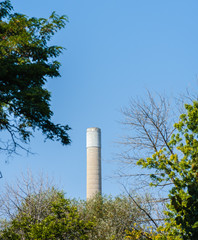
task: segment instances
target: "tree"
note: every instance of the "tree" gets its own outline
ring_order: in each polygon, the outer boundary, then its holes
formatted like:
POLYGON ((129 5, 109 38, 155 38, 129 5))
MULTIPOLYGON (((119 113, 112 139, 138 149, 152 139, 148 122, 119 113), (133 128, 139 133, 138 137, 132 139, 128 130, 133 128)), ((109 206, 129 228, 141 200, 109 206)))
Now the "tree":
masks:
MULTIPOLYGON (((79 212, 84 220, 94 222, 94 226, 92 230, 88 234, 90 240, 97 239, 110 240, 117 239, 121 240, 125 238, 127 234, 126 231, 132 228, 141 229, 144 224, 148 226, 149 220, 145 212, 141 211, 130 197, 123 195, 118 196, 114 198, 110 196, 106 196, 96 195, 95 197, 90 199, 87 201, 82 201, 76 204, 79 212)), ((148 205, 146 204, 147 198, 138 198, 134 197, 137 203, 143 208, 150 212, 150 209, 147 208, 148 205)))
POLYGON ((164 95, 156 94, 147 91, 147 95, 145 95, 145 99, 139 98, 132 98, 128 106, 121 109, 124 118, 122 122, 127 131, 126 135, 121 139, 120 143, 123 147, 123 151, 118 156, 121 163, 120 168, 117 174, 121 179, 125 181, 123 186, 128 185, 136 194, 145 195, 146 191, 150 195, 150 199, 147 202, 149 208, 151 206, 153 210, 150 215, 154 224, 153 225, 153 229, 155 229, 164 222, 165 216, 163 212, 166 208, 166 204, 168 200, 167 194, 170 187, 171 182, 162 183, 154 190, 149 187, 150 179, 150 175, 155 172, 151 169, 140 169, 137 165, 138 159, 146 159, 146 158, 162 148, 168 146, 172 133, 176 130, 173 126, 176 114, 173 113, 173 109, 168 98, 164 95))
MULTIPOLYGON (((60 192, 55 191, 53 196, 47 209, 43 212, 40 219, 34 218, 35 214, 27 214, 26 209, 31 201, 31 205, 36 206, 37 202, 37 196, 29 196, 23 202, 21 207, 22 211, 20 211, 18 215, 11 222, 7 223, 3 229, 0 234, 1 239, 64 239, 70 239, 74 240, 81 239, 88 239, 88 230, 92 229, 93 223, 89 221, 85 221, 81 219, 77 211, 76 207, 72 206, 70 201, 64 198, 64 194, 60 192)), ((45 201, 49 202, 47 198, 48 194, 45 201)), ((45 195, 45 192, 42 193, 45 195)))
POLYGON ((175 132, 171 137, 171 139, 166 146, 155 152, 152 156, 145 159, 141 159, 136 163, 144 168, 155 170, 154 173, 150 175, 152 181, 151 186, 158 186, 162 184, 166 184, 171 181, 172 186, 169 192, 169 197, 170 201, 168 205, 168 211, 166 211, 167 218, 166 221, 166 227, 161 229, 165 229, 169 235, 175 236, 177 235, 181 236, 181 239, 197 239, 198 233, 198 102, 196 100, 191 104, 185 104, 186 112, 180 116, 180 121, 174 124, 175 132))
POLYGON ((44 178, 39 178, 36 182, 30 174, 28 178, 24 178, 19 182, 17 187, 10 186, 2 197, 2 201, 1 212, 6 219, 5 221, 2 221, 0 228, 0 239, 31 239, 29 240, 38 239, 70 239, 74 240, 81 239, 89 239, 88 234, 93 227, 93 222, 83 219, 74 205, 71 200, 65 198, 63 193, 52 186, 46 184, 44 178))
POLYGON ((32 175, 31 171, 27 171, 27 174, 22 174, 15 180, 14 184, 7 183, 1 191, 0 198, 0 216, 10 221, 16 218, 16 215, 20 212, 24 211, 28 214, 32 216, 33 218, 38 219, 42 218, 43 213, 47 214, 46 210, 49 209, 49 206, 52 200, 54 201, 56 198, 56 191, 57 187, 53 183, 46 175, 40 174, 36 177, 32 175), (25 198, 26 200, 30 196, 34 196, 34 202, 32 201, 26 202, 26 208, 21 208, 22 204, 25 198), (36 202, 38 204, 31 204, 36 202))
POLYGON ((53 35, 59 30, 64 27, 67 21, 67 16, 58 16, 54 11, 48 19, 34 17, 30 18, 23 14, 16 13, 12 13, 13 8, 9 0, 0 2, 0 132, 5 132, 10 139, 6 142, 1 136, 0 141, 0 150, 5 150, 9 154, 16 152, 18 148, 27 149, 24 145, 29 142, 31 137, 36 129, 41 130, 47 139, 56 140, 60 141, 64 145, 69 144, 70 140, 67 131, 70 129, 68 125, 63 126, 59 124, 54 124, 51 119, 53 113, 50 109, 50 92, 45 88, 45 84, 49 78, 60 76, 59 71, 60 63, 53 59, 58 57, 61 53, 63 48, 59 46, 49 46, 48 43, 53 35))
MULTIPOLYGON (((126 177, 135 177, 138 181, 138 186, 140 189, 146 186, 154 186, 163 191, 163 196, 159 199, 152 199, 160 204, 164 202, 169 203, 165 212, 166 216, 162 217, 161 227, 158 228, 159 234, 150 235, 151 239, 166 239, 176 239, 176 234, 178 239, 196 239, 198 223, 197 220, 197 203, 196 199, 198 198, 196 177, 197 171, 195 162, 197 151, 196 147, 197 137, 197 130, 190 127, 191 124, 197 126, 197 101, 192 102, 192 94, 187 93, 187 96, 182 95, 177 106, 176 111, 181 112, 188 111, 181 115, 181 121, 177 124, 170 124, 175 121, 174 117, 178 115, 173 113, 168 102, 167 98, 160 96, 156 99, 148 92, 149 98, 145 100, 137 99, 132 99, 128 108, 122 109, 125 119, 123 123, 129 127, 128 135, 122 143, 128 148, 124 153, 120 155, 124 164, 128 164, 127 169, 131 169, 130 165, 137 167, 137 163, 145 169, 131 174, 120 172, 120 175, 126 177), (181 108, 180 103, 185 101, 190 103, 185 105, 186 108, 181 108), (166 222, 166 227, 162 224, 166 222), (194 171, 194 176, 191 172, 194 171)), ((139 234, 143 231, 141 230, 135 233, 139 234)), ((132 238, 136 235, 132 231, 132 238)), ((155 196, 157 194, 155 187, 155 196)), ((156 220, 154 215, 152 219, 156 220)), ((198 99, 195 95, 194 99, 198 99)))

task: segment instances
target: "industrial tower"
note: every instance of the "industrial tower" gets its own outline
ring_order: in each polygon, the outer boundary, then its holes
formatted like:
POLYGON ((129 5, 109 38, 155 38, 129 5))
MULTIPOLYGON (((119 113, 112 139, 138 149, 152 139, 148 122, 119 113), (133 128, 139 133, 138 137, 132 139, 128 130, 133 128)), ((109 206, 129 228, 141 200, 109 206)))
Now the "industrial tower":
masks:
POLYGON ((93 127, 95 128, 88 128, 87 131, 86 139, 87 155, 87 199, 88 199, 92 198, 95 194, 100 193, 101 195, 101 188, 102 190, 101 181, 101 131, 99 128, 93 127))

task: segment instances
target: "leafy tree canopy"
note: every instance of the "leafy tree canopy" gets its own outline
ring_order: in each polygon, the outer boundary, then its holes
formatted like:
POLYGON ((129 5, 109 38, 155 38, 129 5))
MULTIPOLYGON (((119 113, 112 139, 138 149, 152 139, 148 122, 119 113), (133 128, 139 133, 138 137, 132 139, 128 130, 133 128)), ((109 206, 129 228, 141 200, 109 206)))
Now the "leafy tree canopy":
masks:
MULTIPOLYGON (((101 196, 99 193, 92 198, 87 201, 81 201, 76 204, 79 212, 84 220, 88 220, 95 223, 92 230, 88 234, 90 240, 94 239, 115 240, 122 240, 126 239, 127 233, 130 230, 136 225, 136 229, 141 229, 141 225, 151 224, 149 220, 145 213, 136 205, 130 196, 121 195, 114 198, 110 196, 101 196)), ((152 211, 148 204, 149 199, 146 196, 142 198, 135 197, 136 203, 150 213, 152 211)))
POLYGON ((27 17, 25 14, 13 13, 13 8, 9 0, 0 2, 0 132, 4 131, 9 134, 10 140, 4 142, 1 136, 0 141, 0 150, 6 150, 9 154, 15 152, 18 147, 25 149, 23 143, 28 143, 32 134, 36 129, 41 130, 47 139, 56 140, 60 141, 64 145, 69 144, 70 140, 67 131, 70 129, 68 125, 63 126, 59 124, 54 124, 51 120, 53 113, 50 109, 50 93, 45 87, 46 79, 60 76, 59 71, 60 63, 54 59, 58 57, 62 52, 63 48, 59 46, 49 46, 48 43, 53 35, 59 30, 64 27, 67 21, 67 16, 58 16, 54 11, 48 19, 43 18, 27 17))
POLYGON ((88 233, 93 227, 93 222, 86 220, 81 219, 76 207, 72 205, 71 201, 65 198, 63 193, 58 191, 52 188, 51 191, 42 192, 37 195, 30 195, 25 198, 18 209, 18 213, 14 219, 7 223, 2 224, 0 234, 0 239, 11 239, 15 240, 20 239, 27 239, 31 240, 36 239, 70 239, 74 240, 83 239, 88 239, 88 233), (38 213, 34 211, 38 204, 42 205, 43 211, 38 213), (37 201, 40 199, 43 201, 41 202, 37 201))

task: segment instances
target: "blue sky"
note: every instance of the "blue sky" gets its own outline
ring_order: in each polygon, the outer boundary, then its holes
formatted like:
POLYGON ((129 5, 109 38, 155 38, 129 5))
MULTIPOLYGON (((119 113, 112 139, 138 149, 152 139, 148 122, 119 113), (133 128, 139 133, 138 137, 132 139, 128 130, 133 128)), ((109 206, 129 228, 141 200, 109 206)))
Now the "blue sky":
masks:
POLYGON ((1 181, 2 185, 6 182, 12 181, 29 167, 35 175, 42 171, 52 177, 57 184, 66 192, 68 197, 85 198, 86 194, 86 154, 85 141, 86 127, 100 127, 102 131, 102 158, 103 180, 103 193, 115 195, 121 193, 123 190, 117 179, 112 178, 117 167, 114 160, 115 154, 119 152, 119 147, 114 143, 125 133, 119 121, 123 118, 118 109, 128 104, 131 97, 144 97, 147 89, 154 92, 165 93, 170 97, 177 96, 188 88, 196 90, 197 86, 198 63, 197 59, 198 53, 198 32, 197 28, 198 22, 197 8, 198 2, 194 0, 168 0, 164 1, 154 0, 102 0, 98 1, 88 0, 36 0, 32 1, 22 0, 12 1, 15 11, 23 13, 29 16, 42 17, 48 17, 53 10, 60 14, 66 14, 70 19, 65 29, 61 30, 50 43, 63 46, 67 49, 59 59, 62 65, 61 70, 62 78, 50 79, 47 85, 52 94, 52 109, 54 113, 53 120, 58 123, 69 124, 72 129, 70 133, 72 145, 64 147, 58 143, 48 141, 44 144, 42 135, 37 133, 30 144, 32 151, 37 154, 30 156, 15 156, 5 165, 5 155, 1 156, 1 169, 4 177, 1 181))

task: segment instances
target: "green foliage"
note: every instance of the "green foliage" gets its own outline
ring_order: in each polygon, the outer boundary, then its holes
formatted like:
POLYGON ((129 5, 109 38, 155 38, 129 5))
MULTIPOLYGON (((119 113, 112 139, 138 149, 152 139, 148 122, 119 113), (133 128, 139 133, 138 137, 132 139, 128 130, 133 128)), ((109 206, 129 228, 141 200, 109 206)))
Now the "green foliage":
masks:
POLYGON ((149 158, 139 160, 138 164, 145 168, 154 169, 156 173, 151 175, 152 182, 151 185, 156 186, 160 184, 166 184, 170 179, 173 186, 170 191, 169 195, 170 201, 168 205, 168 210, 166 213, 167 217, 165 230, 174 236, 179 235, 184 239, 197 239, 198 233, 198 227, 197 223, 198 215, 198 102, 194 101, 192 105, 186 104, 185 107, 188 113, 180 115, 180 121, 174 125, 178 133, 172 135, 171 141, 169 143, 169 149, 165 148, 158 151, 149 158))
POLYGON ((136 226, 134 226, 131 231, 127 231, 127 235, 125 239, 129 240, 130 239, 136 240, 134 239, 141 240, 145 240, 143 239, 152 240, 181 240, 181 237, 176 235, 174 236, 170 234, 167 234, 167 232, 165 228, 159 230, 161 231, 158 232, 154 231, 151 229, 148 231, 147 232, 143 229, 136 229, 136 226))
POLYGON ((70 129, 68 125, 62 126, 59 124, 54 124, 51 120, 53 113, 50 109, 50 92, 45 88, 45 84, 48 78, 60 76, 59 71, 60 64, 56 59, 61 53, 63 48, 59 46, 48 46, 48 43, 56 32, 65 26, 66 22, 68 21, 66 16, 58 16, 54 11, 48 19, 34 17, 30 18, 23 14, 15 13, 12 14, 12 4, 7 0, 0 3, 0 131, 5 131, 10 134, 12 144, 9 146, 5 144, 0 146, 0 150, 4 149, 13 152, 19 147, 24 148, 19 142, 28 143, 33 131, 36 129, 41 130, 47 139, 62 141, 60 142, 64 145, 69 144, 70 140, 66 130, 70 129))
POLYGON ((43 192, 43 194, 47 196, 44 198, 42 203, 43 207, 43 211, 39 215, 35 214, 34 210, 37 204, 42 204, 37 201, 38 199, 36 195, 28 196, 22 203, 16 217, 2 227, 0 227, 4 229, 0 233, 0 239, 11 239, 15 240, 20 239, 27 239, 31 240, 36 239, 73 239, 71 240, 84 239, 82 240, 88 239, 88 232, 94 227, 92 222, 81 219, 76 207, 72 205, 70 200, 64 198, 64 194, 53 189, 49 192, 43 192))
MULTIPOLYGON (((96 239, 107 240, 115 240, 119 239, 120 240, 125 239, 126 234, 126 230, 130 230, 134 223, 138 221, 138 227, 141 222, 147 219, 143 212, 134 204, 130 197, 123 196, 115 197, 116 198, 102 196, 98 195, 93 198, 87 201, 83 201, 78 204, 78 210, 82 217, 82 219, 89 221, 94 222, 94 226, 92 230, 88 234, 90 240, 96 239)), ((143 205, 145 200, 143 199, 136 199, 140 205, 143 205)))

